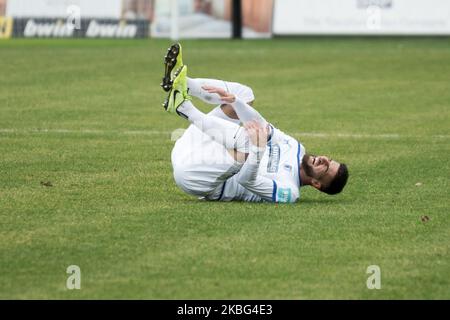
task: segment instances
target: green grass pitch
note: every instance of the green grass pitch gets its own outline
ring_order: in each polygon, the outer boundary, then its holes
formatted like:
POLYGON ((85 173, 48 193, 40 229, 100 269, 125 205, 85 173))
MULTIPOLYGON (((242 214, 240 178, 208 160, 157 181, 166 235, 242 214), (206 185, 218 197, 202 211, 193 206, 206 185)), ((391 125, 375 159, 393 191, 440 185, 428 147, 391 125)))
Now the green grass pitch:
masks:
MULTIPOLYGON (((252 87, 256 96, 255 106, 273 124, 301 141, 310 153, 329 155, 348 164, 350 172, 349 184, 343 194, 331 198, 309 189, 302 191, 302 200, 294 205, 200 202, 178 190, 172 178, 170 155, 173 144, 170 133, 175 129, 188 127, 184 120, 165 113, 161 106, 165 96, 159 86, 163 70, 162 59, 170 42, 166 40, 119 41, 115 40, 13 40, 0 42, 0 299, 67 299, 115 298, 152 299, 405 299, 450 299, 450 205, 449 196, 450 160, 450 43, 448 38, 300 38, 262 41, 183 41, 184 59, 191 77, 210 77, 242 82, 252 87), (81 290, 68 290, 66 269, 70 264, 81 267, 81 290), (370 264, 381 267, 381 290, 369 290, 366 286, 370 264)), ((206 112, 209 106, 197 103, 206 112)))

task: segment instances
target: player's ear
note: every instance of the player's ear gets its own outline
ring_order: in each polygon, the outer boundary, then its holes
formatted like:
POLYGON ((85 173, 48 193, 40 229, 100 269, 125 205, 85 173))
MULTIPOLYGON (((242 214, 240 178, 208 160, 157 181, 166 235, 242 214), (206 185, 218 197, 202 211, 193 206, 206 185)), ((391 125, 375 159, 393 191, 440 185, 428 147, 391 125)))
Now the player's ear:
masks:
POLYGON ((321 189, 321 185, 320 181, 319 181, 315 179, 311 179, 311 185, 315 188, 319 190, 321 189))

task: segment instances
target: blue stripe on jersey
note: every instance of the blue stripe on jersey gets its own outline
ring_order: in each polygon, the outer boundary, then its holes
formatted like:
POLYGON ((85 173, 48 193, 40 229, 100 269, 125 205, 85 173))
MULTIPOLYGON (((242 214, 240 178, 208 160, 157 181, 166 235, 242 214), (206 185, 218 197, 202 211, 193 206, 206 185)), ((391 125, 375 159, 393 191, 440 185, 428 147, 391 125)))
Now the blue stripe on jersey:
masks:
POLYGON ((217 201, 220 201, 222 198, 224 193, 226 182, 226 180, 223 184, 221 192, 219 197, 217 201))
POLYGON ((298 143, 297 161, 298 174, 299 180, 299 186, 303 185, 301 184, 300 167, 300 155, 301 147, 299 142, 298 143))
POLYGON ((273 181, 273 188, 272 201, 275 202, 276 202, 276 195, 277 189, 277 185, 274 179, 273 181))
POLYGON ((271 140, 273 135, 274 128, 270 123, 268 124, 271 130, 270 129, 270 133, 267 139, 268 144, 271 140))

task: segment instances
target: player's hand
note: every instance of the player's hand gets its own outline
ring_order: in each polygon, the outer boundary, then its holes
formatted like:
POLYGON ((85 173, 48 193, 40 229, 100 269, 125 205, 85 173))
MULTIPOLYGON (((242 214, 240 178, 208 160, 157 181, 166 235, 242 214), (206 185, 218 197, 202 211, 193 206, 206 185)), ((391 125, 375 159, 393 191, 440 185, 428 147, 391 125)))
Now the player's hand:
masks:
POLYGON ((246 130, 252 144, 257 147, 261 148, 265 147, 267 143, 268 129, 268 128, 257 121, 253 120, 255 121, 251 121, 244 123, 244 126, 246 130))
POLYGON ((215 93, 219 95, 222 101, 229 104, 235 102, 236 98, 234 94, 229 93, 223 89, 217 87, 209 86, 202 86, 202 90, 203 89, 209 93, 215 93))

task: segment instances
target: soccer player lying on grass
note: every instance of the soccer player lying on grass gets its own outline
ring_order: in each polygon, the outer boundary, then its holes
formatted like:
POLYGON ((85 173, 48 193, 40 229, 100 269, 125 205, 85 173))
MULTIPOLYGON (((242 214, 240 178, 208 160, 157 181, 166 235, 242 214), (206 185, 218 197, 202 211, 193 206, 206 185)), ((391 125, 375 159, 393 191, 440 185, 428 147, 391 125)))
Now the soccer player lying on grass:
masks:
POLYGON ((348 179, 348 171, 346 166, 324 156, 315 156, 306 154, 305 149, 301 144, 266 121, 250 104, 254 99, 252 90, 248 87, 237 83, 208 79, 192 79, 187 77, 187 66, 183 65, 181 57, 181 46, 177 44, 170 47, 165 60, 166 70, 162 85, 165 91, 171 91, 163 107, 170 113, 177 114, 190 121, 191 125, 177 141, 172 152, 172 162, 175 180, 178 186, 187 193, 209 200, 228 201, 235 200, 257 202, 296 202, 300 196, 300 188, 309 185, 328 194, 336 194, 342 191, 348 179), (208 103, 220 105, 207 114, 200 111, 191 103, 192 95, 208 103))

